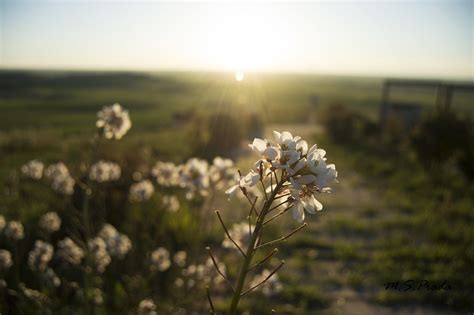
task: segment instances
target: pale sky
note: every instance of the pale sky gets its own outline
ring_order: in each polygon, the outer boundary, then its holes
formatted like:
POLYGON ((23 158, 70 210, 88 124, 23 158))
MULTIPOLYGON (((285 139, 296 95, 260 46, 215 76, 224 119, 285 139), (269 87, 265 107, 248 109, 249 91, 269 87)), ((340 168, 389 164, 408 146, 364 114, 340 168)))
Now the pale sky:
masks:
POLYGON ((474 0, 364 1, 342 1, 230 3, 226 2, 201 3, 197 2, 123 1, 98 0, 94 1, 69 0, 57 1, 32 0, 0 0, 0 68, 132 70, 207 70, 298 72, 409 76, 474 79, 474 0))

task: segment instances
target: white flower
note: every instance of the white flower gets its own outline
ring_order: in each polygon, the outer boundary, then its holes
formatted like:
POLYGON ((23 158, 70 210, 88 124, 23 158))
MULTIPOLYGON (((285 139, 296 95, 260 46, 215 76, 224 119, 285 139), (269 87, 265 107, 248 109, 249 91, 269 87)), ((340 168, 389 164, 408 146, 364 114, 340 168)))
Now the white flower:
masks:
POLYGON ((176 196, 172 195, 166 195, 162 197, 162 202, 166 210, 173 213, 174 212, 178 211, 180 208, 180 204, 179 200, 176 196))
POLYGON ((132 184, 129 191, 129 197, 130 201, 135 202, 140 202, 145 201, 150 199, 154 192, 154 187, 151 181, 149 180, 143 180, 139 182, 132 184))
POLYGON ((104 136, 108 139, 121 139, 127 132, 131 127, 131 122, 128 111, 123 109, 120 104, 116 103, 114 105, 108 106, 103 107, 103 109, 97 113, 98 121, 97 119, 96 125, 98 128, 102 128, 104 136))
POLYGON ((224 192, 227 194, 229 199, 241 188, 246 188, 244 189, 250 188, 254 186, 260 181, 261 177, 259 172, 255 170, 251 169, 249 173, 239 179, 238 184, 232 186, 224 192))
POLYGON ((119 165, 115 163, 101 160, 91 166, 89 174, 89 178, 92 180, 100 183, 112 181, 115 181, 119 179, 121 175, 121 169, 119 165))
POLYGON ((9 251, 2 249, 0 249, 0 271, 6 270, 10 268, 13 264, 11 253, 9 251))
POLYGON ((162 162, 158 161, 152 169, 151 173, 156 179, 158 184, 162 186, 170 187, 179 185, 180 174, 179 173, 180 169, 174 164, 170 162, 162 162))
POLYGON ((52 245, 41 240, 37 240, 32 251, 30 251, 28 258, 28 264, 31 270, 35 271, 39 271, 41 272, 45 271, 50 260, 52 259, 54 250, 52 245))
POLYGON ((210 182, 208 171, 208 165, 207 161, 195 158, 190 158, 187 162, 181 169, 180 186, 187 189, 186 198, 190 199, 194 198, 196 193, 198 193, 202 196, 207 196, 210 182))
POLYGON ((7 223, 7 224, 4 232, 7 237, 15 241, 16 241, 20 240, 24 238, 24 228, 20 221, 11 221, 7 223))
POLYGON ((26 176, 30 178, 38 180, 39 178, 40 180, 43 174, 44 167, 43 163, 37 160, 32 160, 22 166, 21 169, 22 173, 26 176))
POLYGON ((98 288, 94 288, 92 291, 92 300, 95 305, 102 305, 104 300, 103 297, 103 292, 98 288))
POLYGON ((118 232, 112 225, 108 224, 104 224, 101 230, 99 231, 98 236, 104 240, 107 246, 107 250, 111 256, 121 259, 129 252, 132 247, 131 240, 125 235, 118 232))
POLYGON ((59 230, 61 226, 61 219, 56 212, 48 212, 45 214, 40 218, 39 225, 40 228, 49 233, 51 233, 55 232, 59 230))
POLYGON ((57 162, 59 163, 52 164, 47 167, 44 172, 45 177, 51 180, 55 180, 58 177, 66 177, 70 176, 69 171, 65 164, 61 162, 57 162))
MULTIPOLYGON (((283 286, 279 280, 278 276, 275 272, 273 275, 257 288, 257 289, 261 289, 263 294, 268 297, 276 294, 282 291, 283 287, 283 286)), ((255 276, 255 278, 250 282, 250 286, 252 287, 260 283, 266 279, 271 273, 272 272, 267 269, 263 270, 261 274, 255 276)))
POLYGON ((270 145, 270 143, 266 140, 265 140, 258 138, 254 138, 253 143, 248 146, 255 152, 261 156, 264 160, 271 161, 275 160, 279 156, 280 152, 276 147, 270 145))
POLYGON ((210 167, 209 171, 211 182, 213 182, 216 188, 217 189, 221 189, 226 186, 227 186, 236 181, 239 177, 237 171, 234 167, 234 164, 232 160, 219 157, 213 159, 213 163, 210 167))
POLYGON ((81 261, 84 256, 84 252, 83 251, 73 240, 68 237, 66 237, 66 238, 58 242, 58 250, 57 252, 58 256, 66 262, 72 265, 76 265, 80 264, 81 261))
POLYGON ((52 181, 52 189, 57 192, 63 194, 67 195, 71 195, 74 191, 75 180, 71 177, 68 169, 64 163, 60 162, 58 163, 49 165, 44 172, 45 177, 52 181))
MULTIPOLYGON (((250 240, 250 236, 251 236, 250 232, 254 230, 255 226, 251 225, 250 224, 250 229, 249 231, 249 226, 248 222, 240 222, 242 223, 233 224, 232 228, 228 231, 233 240, 242 248, 246 247, 248 243, 250 240)), ((226 237, 223 241, 222 246, 225 248, 232 248, 237 249, 236 247, 230 239, 226 236, 226 237)))
POLYGON ((151 253, 150 262, 151 262, 150 269, 153 271, 166 271, 171 265, 170 256, 169 251, 162 247, 159 247, 151 253))
POLYGON ((173 257, 173 261, 180 267, 184 267, 186 263, 187 255, 188 254, 184 251, 179 251, 175 253, 173 257))
POLYGON ((157 315, 156 310, 156 306, 152 299, 145 299, 140 302, 138 306, 138 315, 157 315))
POLYGON ((92 259, 92 262, 96 269, 99 273, 103 273, 108 265, 109 265, 111 261, 111 257, 107 251, 107 246, 104 240, 100 237, 96 237, 89 240, 88 243, 89 252, 92 259))

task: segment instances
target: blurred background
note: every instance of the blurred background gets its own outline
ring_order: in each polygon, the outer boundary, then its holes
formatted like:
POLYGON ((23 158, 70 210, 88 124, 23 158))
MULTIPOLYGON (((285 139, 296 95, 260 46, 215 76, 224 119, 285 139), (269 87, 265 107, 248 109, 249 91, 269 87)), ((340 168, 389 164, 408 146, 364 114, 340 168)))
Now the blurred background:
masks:
MULTIPOLYGON (((104 106, 119 102, 130 114, 133 126, 122 140, 103 143, 94 151, 98 158, 115 161, 123 167, 121 183, 107 189, 108 198, 98 196, 96 207, 110 209, 104 217, 97 218, 95 230, 107 221, 129 236, 134 247, 122 263, 111 265, 99 281, 104 300, 92 309, 99 314, 133 313, 140 299, 153 298, 160 314, 206 314, 205 293, 202 288, 178 289, 172 285, 179 268, 155 275, 139 266, 146 252, 163 245, 170 250, 187 250, 189 261, 201 261, 207 244, 219 244, 224 238, 212 211, 219 206, 229 221, 245 220, 247 208, 235 202, 228 204, 222 190, 212 200, 182 201, 179 212, 171 214, 162 212, 160 192, 144 204, 129 204, 122 199, 137 172, 147 175, 156 161, 186 162, 192 156, 212 161, 215 156, 231 158, 242 171, 250 168, 254 157, 246 145, 255 137, 271 137, 271 130, 287 130, 327 150, 329 160, 337 166, 340 181, 332 194, 320 197, 325 211, 307 218, 310 227, 284 244, 279 255, 288 262, 278 275, 284 290, 267 297, 268 305, 258 303, 261 292, 244 300, 251 314, 269 314, 269 304, 280 314, 466 314, 474 310, 474 128, 472 117, 474 110, 474 5, 472 1, 322 1, 295 3, 168 2, 150 1, 46 1, 0 0, 0 182, 2 186, 0 212, 7 220, 19 220, 25 225, 26 237, 17 247, 17 261, 25 259, 39 234, 34 230, 39 217, 50 210, 58 212, 66 225, 71 215, 70 202, 43 185, 21 178, 20 166, 35 158, 47 163, 63 161, 77 177, 88 156, 91 137, 95 134, 96 113, 104 106), (425 280, 436 287, 406 292, 385 288, 387 281, 425 280), (452 289, 440 288, 445 281, 452 289)), ((85 301, 71 293, 56 294, 37 285, 26 265, 15 267, 15 275, 0 272, 11 288, 22 284, 46 295, 52 313, 76 314, 85 301)), ((45 307, 39 302, 23 302, 2 291, 4 312, 34 313, 45 307)), ((294 223, 284 219, 272 233, 282 236, 294 223)), ((13 248, 5 237, 0 237, 0 248, 13 248)), ((227 301, 224 293, 216 300, 224 308, 227 301)), ((62 229, 52 242, 68 234, 62 229)))

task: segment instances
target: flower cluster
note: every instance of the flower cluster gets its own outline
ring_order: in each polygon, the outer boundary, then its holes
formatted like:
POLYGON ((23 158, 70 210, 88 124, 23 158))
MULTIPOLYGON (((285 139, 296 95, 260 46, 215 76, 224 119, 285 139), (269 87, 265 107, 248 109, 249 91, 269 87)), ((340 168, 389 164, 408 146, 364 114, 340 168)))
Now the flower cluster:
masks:
POLYGON ((91 257, 92 263, 96 269, 99 273, 103 273, 108 265, 110 264, 111 258, 107 250, 107 246, 104 240, 100 237, 96 237, 89 240, 88 243, 89 252, 91 257))
POLYGON ((10 239, 16 241, 20 240, 24 238, 24 228, 21 222, 17 221, 11 221, 6 224, 6 226, 4 230, 5 236, 10 239))
MULTIPOLYGON (((231 187, 225 192, 229 195, 233 195, 236 191, 240 190, 245 192, 247 188, 252 187, 272 176, 272 171, 280 170, 284 183, 276 195, 289 194, 288 200, 292 206, 293 218, 299 222, 303 222, 305 217, 305 209, 309 214, 314 214, 316 210, 322 210, 322 205, 315 197, 316 193, 331 192, 331 185, 336 182, 337 172, 334 164, 327 164, 325 155, 326 151, 319 148, 315 145, 309 148, 306 141, 297 136, 293 137, 291 133, 287 131, 281 132, 273 131, 275 142, 264 139, 255 138, 252 144, 249 145, 252 150, 259 155, 259 159, 249 173, 239 179, 238 184, 231 187)), ((275 186, 270 186, 271 191, 275 186)))
POLYGON ((156 308, 157 308, 153 300, 149 299, 144 299, 139 303, 137 312, 138 314, 139 315, 157 315, 156 308))
POLYGON ((118 180, 121 175, 121 169, 119 165, 115 163, 108 161, 101 160, 91 166, 89 173, 89 179, 100 183, 118 180))
POLYGON ((48 212, 45 214, 40 218, 39 225, 40 228, 48 233, 52 233, 57 231, 60 229, 61 225, 61 219, 56 212, 48 212))
POLYGON ((111 257, 116 257, 122 259, 129 252, 132 247, 131 240, 125 235, 117 231, 116 228, 109 224, 105 224, 99 232, 98 237, 102 238, 105 242, 107 250, 111 257))
POLYGON ((142 180, 142 181, 132 184, 129 190, 129 197, 130 201, 135 202, 140 202, 145 201, 150 199, 154 192, 154 187, 151 181, 149 180, 142 180))
POLYGON ((58 256, 66 262, 72 265, 76 265, 80 264, 81 261, 84 256, 84 252, 71 238, 67 237, 66 238, 58 242, 58 253, 57 251, 58 256))
POLYGON ((179 186, 180 174, 179 176, 180 171, 180 167, 175 165, 174 163, 168 162, 164 162, 158 161, 154 166, 151 171, 152 175, 156 178, 157 183, 162 186, 169 187, 179 186))
POLYGON ((9 269, 13 264, 11 253, 7 250, 3 249, 0 249, 0 271, 9 269))
POLYGON ((37 160, 32 160, 27 163, 21 167, 21 171, 24 175, 28 177, 36 180, 41 179, 43 175, 44 165, 43 163, 37 160))
POLYGON ((61 194, 70 195, 74 192, 75 180, 71 176, 68 169, 64 163, 60 162, 58 163, 52 164, 47 167, 44 172, 45 177, 52 181, 51 186, 53 190, 61 194))
POLYGON ((162 198, 162 203, 165 209, 166 210, 170 212, 175 212, 179 210, 180 208, 180 203, 178 198, 174 195, 164 195, 162 198))
POLYGON ((215 157, 213 163, 209 169, 209 175, 211 182, 215 185, 216 189, 220 190, 230 185, 235 182, 238 178, 238 173, 234 167, 234 163, 232 160, 219 157, 215 157))
POLYGON ((207 196, 210 182, 208 171, 209 167, 207 161, 196 158, 190 158, 181 168, 180 175, 180 186, 187 190, 186 195, 186 199, 191 199, 195 197, 196 193, 202 196, 207 196))
POLYGON ((159 247, 151 253, 150 260, 150 270, 153 271, 161 271, 161 272, 165 271, 169 269, 171 265, 170 255, 168 250, 162 247, 159 247))
POLYGON ((52 259, 54 250, 52 245, 41 240, 37 240, 32 251, 30 251, 28 258, 28 264, 31 270, 35 271, 39 271, 41 272, 45 271, 50 260, 52 259))
POLYGON ((116 103, 110 106, 106 106, 100 111, 97 114, 98 119, 96 123, 97 127, 102 129, 104 136, 108 139, 121 139, 127 132, 131 127, 131 122, 128 111, 124 110, 120 104, 116 103))

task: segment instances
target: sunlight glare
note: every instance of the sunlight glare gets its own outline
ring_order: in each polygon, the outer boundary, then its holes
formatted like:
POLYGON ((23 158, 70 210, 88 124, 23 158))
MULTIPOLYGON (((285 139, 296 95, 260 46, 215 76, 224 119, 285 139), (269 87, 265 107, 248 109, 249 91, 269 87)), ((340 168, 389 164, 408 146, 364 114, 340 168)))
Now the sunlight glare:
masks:
POLYGON ((244 72, 239 70, 240 71, 236 71, 235 76, 235 80, 239 82, 243 80, 244 78, 244 72))

